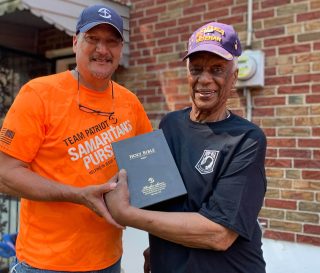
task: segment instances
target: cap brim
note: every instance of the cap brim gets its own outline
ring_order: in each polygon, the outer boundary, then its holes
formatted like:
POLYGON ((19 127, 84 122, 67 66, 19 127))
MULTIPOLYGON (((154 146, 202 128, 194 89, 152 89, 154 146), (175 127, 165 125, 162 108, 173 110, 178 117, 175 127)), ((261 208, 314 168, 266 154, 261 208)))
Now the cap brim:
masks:
POLYGON ((123 34, 121 32, 116 26, 111 23, 105 22, 92 22, 88 24, 87 24, 81 28, 80 27, 79 32, 84 33, 96 26, 102 24, 107 24, 113 27, 120 35, 123 41, 124 39, 123 34))
POLYGON ((222 48, 223 47, 211 43, 209 44, 204 43, 196 47, 192 50, 187 52, 187 54, 183 57, 183 61, 184 60, 194 53, 203 51, 213 53, 218 55, 223 58, 227 60, 233 60, 234 56, 226 50, 222 48))

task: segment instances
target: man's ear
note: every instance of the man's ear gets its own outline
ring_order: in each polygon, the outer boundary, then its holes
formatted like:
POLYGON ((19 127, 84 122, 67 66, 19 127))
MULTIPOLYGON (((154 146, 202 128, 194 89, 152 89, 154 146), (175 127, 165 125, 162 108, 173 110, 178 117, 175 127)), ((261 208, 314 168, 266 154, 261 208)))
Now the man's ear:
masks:
POLYGON ((238 79, 238 70, 239 72, 238 68, 233 72, 232 77, 233 77, 232 82, 232 88, 234 88, 238 79))
POLYGON ((76 53, 76 50, 78 42, 78 37, 79 36, 75 35, 73 37, 73 52, 76 53))

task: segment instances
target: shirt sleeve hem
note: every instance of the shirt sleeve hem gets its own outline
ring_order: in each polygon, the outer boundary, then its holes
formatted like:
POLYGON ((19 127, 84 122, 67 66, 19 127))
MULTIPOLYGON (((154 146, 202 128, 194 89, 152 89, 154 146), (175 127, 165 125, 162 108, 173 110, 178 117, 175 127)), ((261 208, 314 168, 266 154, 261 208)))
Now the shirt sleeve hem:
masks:
POLYGON ((199 213, 200 214, 209 220, 213 222, 221 225, 232 230, 238 234, 242 237, 250 241, 251 240, 251 236, 248 235, 248 233, 243 231, 226 221, 222 219, 220 219, 211 215, 203 210, 200 210, 199 213))

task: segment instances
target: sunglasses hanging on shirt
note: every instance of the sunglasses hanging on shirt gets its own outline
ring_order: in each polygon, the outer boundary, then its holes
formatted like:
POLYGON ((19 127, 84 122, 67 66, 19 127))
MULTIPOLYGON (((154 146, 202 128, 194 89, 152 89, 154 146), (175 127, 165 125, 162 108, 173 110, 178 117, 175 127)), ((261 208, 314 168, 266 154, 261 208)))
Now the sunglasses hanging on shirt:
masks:
POLYGON ((112 107, 113 111, 111 112, 107 112, 99 110, 94 109, 90 107, 84 105, 80 103, 80 74, 77 69, 73 70, 77 73, 77 102, 79 110, 90 114, 94 114, 108 117, 108 122, 109 120, 112 124, 116 124, 117 122, 117 118, 115 117, 114 106, 114 94, 113 83, 110 79, 111 86, 112 100, 112 107))

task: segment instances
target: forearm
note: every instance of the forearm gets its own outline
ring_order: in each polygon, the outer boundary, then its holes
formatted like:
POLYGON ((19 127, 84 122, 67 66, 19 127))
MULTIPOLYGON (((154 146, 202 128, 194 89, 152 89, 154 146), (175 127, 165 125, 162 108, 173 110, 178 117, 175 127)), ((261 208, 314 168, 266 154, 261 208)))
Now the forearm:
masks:
POLYGON ((226 250, 234 241, 237 237, 237 234, 230 230, 225 228, 224 227, 209 220, 197 213, 192 213, 164 212, 144 210, 131 207, 126 213, 120 217, 121 224, 137 228, 138 229, 144 230, 156 236, 175 243, 194 248, 221 250, 226 250))
POLYGON ((119 228, 124 228, 118 225, 112 218, 109 213, 104 202, 103 195, 116 187, 116 176, 111 179, 106 183, 95 185, 90 185, 82 187, 77 187, 65 184, 60 181, 54 181, 41 176, 29 169, 28 164, 12 157, 6 154, 0 152, 0 192, 17 197, 38 201, 70 202, 85 206, 110 223, 119 228))
POLYGON ((40 201, 68 201, 76 203, 79 203, 79 196, 77 188, 62 184, 58 182, 47 179, 35 173, 28 168, 28 164, 12 157, 6 154, 0 152, 0 192, 4 193, 8 195, 40 201))
POLYGON ((118 177, 117 187, 112 191, 108 193, 104 197, 112 217, 120 224, 124 226, 129 226, 146 231, 154 235, 169 241, 189 247, 206 249, 225 250, 232 245, 238 235, 233 231, 208 219, 200 214, 195 212, 166 212, 146 210, 140 209, 133 207, 129 204, 129 194, 127 184, 127 176, 125 170, 120 170, 118 177))
POLYGON ((5 183, 3 182, 1 178, 0 179, 0 193, 3 194, 12 196, 16 197, 20 197, 20 196, 19 192, 18 192, 11 188, 7 187, 5 183))
POLYGON ((33 172, 27 168, 22 166, 16 166, 9 170, 1 170, 0 179, 0 189, 3 193, 14 196, 33 200, 42 201, 68 201, 78 203, 79 201, 78 191, 77 188, 66 185, 44 178, 33 172))

